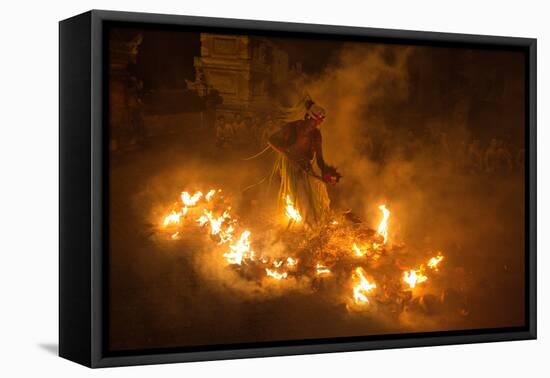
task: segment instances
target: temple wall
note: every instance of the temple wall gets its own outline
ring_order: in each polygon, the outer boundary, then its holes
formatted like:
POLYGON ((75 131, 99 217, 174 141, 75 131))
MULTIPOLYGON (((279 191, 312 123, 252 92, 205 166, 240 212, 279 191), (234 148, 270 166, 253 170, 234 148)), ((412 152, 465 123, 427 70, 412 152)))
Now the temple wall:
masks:
POLYGON ((222 114, 232 113, 249 114, 269 110, 270 104, 270 91, 273 85, 284 81, 288 79, 289 63, 288 54, 265 38, 239 35, 223 35, 203 33, 201 37, 201 56, 195 58, 196 77, 198 86, 202 86, 204 92, 214 89, 218 91, 224 101, 217 109, 217 113, 222 114))

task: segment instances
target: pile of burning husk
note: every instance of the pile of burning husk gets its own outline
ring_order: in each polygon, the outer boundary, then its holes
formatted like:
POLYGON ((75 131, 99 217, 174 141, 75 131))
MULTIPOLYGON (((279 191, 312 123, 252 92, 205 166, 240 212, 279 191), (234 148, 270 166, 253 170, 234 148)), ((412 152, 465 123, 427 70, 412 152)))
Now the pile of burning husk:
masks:
POLYGON ((388 236, 391 214, 386 205, 380 205, 381 218, 377 229, 370 228, 350 211, 334 215, 323 226, 311 228, 303 224, 301 215, 288 197, 286 203, 285 214, 254 216, 254 229, 247 228, 245 221, 233 215, 230 200, 221 190, 212 189, 207 192, 182 192, 179 199, 168 209, 160 221, 159 231, 162 237, 168 240, 182 240, 199 232, 209 236, 213 250, 220 251, 227 269, 232 270, 239 279, 259 287, 275 285, 283 292, 287 286, 289 292, 297 286, 291 282, 301 282, 301 287, 339 304, 351 314, 378 313, 387 318, 403 319, 407 314, 438 315, 468 316, 467 304, 463 293, 467 288, 456 282, 464 282, 460 269, 447 269, 444 255, 441 251, 413 252, 402 243, 393 243, 388 236))

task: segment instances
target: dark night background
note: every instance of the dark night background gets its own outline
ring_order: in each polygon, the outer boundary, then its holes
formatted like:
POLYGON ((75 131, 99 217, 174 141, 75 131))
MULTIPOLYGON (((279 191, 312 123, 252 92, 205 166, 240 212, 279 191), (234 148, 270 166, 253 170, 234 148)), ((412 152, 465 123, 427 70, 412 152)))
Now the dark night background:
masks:
MULTIPOLYGON (((454 109, 458 103, 468 100, 469 116, 477 119, 481 117, 486 127, 480 128, 476 127, 476 134, 483 138, 503 137, 512 142, 521 141, 523 130, 515 126, 523 121, 523 103, 519 101, 507 101, 513 96, 522 96, 524 88, 524 62, 522 54, 497 50, 467 49, 425 48, 420 47, 413 55, 408 65, 410 98, 400 112, 395 112, 394 116, 399 117, 405 113, 414 113, 431 116, 435 119, 454 109), (496 102, 499 106, 499 111, 484 115, 487 105, 496 102)), ((200 55, 200 33, 146 30, 143 32, 143 41, 135 64, 128 69, 142 79, 145 90, 180 89, 185 87, 185 80, 195 80, 195 72, 192 57, 200 55)), ((345 44, 343 41, 323 40, 305 40, 282 38, 272 38, 273 42, 288 52, 291 63, 300 62, 304 73, 314 77, 332 65, 336 65, 339 52, 345 44)), ((394 105, 385 98, 373 106, 383 112, 394 105)), ((384 53, 383 59, 389 64, 396 58, 391 49, 384 53)))
MULTIPOLYGON (((139 54, 135 68, 135 72, 144 79, 144 85, 147 89, 170 88, 181 88, 185 83, 185 79, 193 80, 195 76, 195 71, 192 57, 200 55, 200 33, 145 30, 143 34, 143 41, 141 47, 142 54, 139 54)), ((306 49, 303 42, 279 38, 272 38, 273 42, 284 48, 289 54, 291 62, 300 62, 306 74, 318 74, 337 54, 343 42, 327 40, 314 40, 308 41, 306 49)))

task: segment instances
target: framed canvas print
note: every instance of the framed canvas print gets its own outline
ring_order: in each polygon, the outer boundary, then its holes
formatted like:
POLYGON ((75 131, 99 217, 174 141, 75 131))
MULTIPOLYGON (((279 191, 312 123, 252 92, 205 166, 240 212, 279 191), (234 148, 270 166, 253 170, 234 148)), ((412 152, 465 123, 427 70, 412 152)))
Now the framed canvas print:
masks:
POLYGON ((529 339, 536 338, 536 140, 536 40, 531 39, 100 11, 92 11, 60 22, 60 356, 95 367, 529 339))

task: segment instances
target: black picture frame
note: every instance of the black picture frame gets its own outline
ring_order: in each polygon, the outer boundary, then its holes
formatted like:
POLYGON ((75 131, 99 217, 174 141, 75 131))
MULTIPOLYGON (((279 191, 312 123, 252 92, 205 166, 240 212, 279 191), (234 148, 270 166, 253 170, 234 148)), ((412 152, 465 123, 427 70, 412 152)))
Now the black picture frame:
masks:
POLYGON ((60 213, 59 238, 59 356, 90 367, 101 367, 305 354, 488 342, 535 339, 537 326, 536 303, 536 39, 396 30, 183 16, 93 10, 60 22, 59 44, 59 125, 60 213), (525 327, 373 336, 320 340, 278 342, 197 348, 186 348, 119 353, 109 352, 106 347, 108 285, 105 264, 108 241, 107 214, 108 204, 108 105, 106 91, 107 75, 105 61, 106 29, 110 25, 137 25, 141 27, 183 28, 206 29, 210 31, 231 31, 346 39, 440 46, 503 48, 524 51, 526 61, 526 145, 525 190, 526 228, 525 254, 526 264, 525 327))

